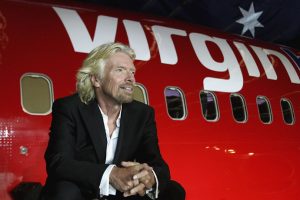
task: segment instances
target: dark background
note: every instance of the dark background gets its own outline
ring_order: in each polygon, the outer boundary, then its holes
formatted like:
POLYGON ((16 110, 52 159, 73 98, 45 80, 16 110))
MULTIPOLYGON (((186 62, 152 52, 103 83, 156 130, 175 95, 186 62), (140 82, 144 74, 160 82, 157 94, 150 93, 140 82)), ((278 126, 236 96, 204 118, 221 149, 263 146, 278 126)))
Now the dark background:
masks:
POLYGON ((264 27, 255 27, 255 35, 253 36, 249 30, 244 33, 244 36, 284 45, 300 49, 300 0, 126 0, 76 0, 85 3, 102 5, 122 9, 159 16, 175 19, 213 28, 231 33, 241 34, 244 26, 236 21, 243 17, 241 10, 241 8, 248 12, 252 3, 256 14, 261 11, 262 13, 257 19, 264 27))

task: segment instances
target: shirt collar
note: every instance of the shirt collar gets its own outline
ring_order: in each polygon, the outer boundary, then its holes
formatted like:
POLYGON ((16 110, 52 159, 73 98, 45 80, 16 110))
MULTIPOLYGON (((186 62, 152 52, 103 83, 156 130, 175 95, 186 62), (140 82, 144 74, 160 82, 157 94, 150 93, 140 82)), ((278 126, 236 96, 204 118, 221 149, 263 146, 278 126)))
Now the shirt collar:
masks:
MULTIPOLYGON (((120 125, 120 122, 122 110, 122 104, 121 107, 118 117, 116 121, 116 125, 119 129, 120 125)), ((98 106, 103 117, 104 118, 107 120, 108 120, 108 116, 103 112, 99 104, 98 106)))

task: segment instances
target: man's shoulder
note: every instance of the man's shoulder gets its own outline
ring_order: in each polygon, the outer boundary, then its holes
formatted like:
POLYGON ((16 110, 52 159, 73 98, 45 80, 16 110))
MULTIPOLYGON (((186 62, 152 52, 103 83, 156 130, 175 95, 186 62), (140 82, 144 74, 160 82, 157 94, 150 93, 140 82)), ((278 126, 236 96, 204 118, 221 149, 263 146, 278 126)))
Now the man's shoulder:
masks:
POLYGON ((54 101, 58 102, 77 102, 79 100, 80 102, 80 99, 78 93, 73 93, 73 94, 66 96, 58 98, 54 101))
POLYGON ((134 100, 130 103, 126 104, 126 107, 132 110, 139 110, 144 111, 142 110, 147 111, 152 110, 154 109, 150 106, 144 103, 134 100))
POLYGON ((67 106, 71 106, 83 104, 80 99, 79 95, 76 93, 73 94, 68 96, 67 96, 59 98, 57 98, 54 102, 54 106, 56 105, 67 106))
POLYGON ((134 122, 144 124, 141 122, 151 119, 153 119, 155 115, 155 113, 154 109, 150 106, 146 104, 142 103, 138 101, 131 101, 133 102, 124 105, 122 109, 122 111, 124 114, 125 118, 130 118, 133 124, 134 122))

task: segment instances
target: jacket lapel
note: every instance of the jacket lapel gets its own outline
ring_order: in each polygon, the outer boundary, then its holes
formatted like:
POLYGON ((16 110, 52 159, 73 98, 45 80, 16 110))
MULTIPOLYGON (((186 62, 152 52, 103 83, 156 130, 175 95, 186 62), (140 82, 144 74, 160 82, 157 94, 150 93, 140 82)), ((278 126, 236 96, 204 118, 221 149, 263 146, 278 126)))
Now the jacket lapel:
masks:
POLYGON ((90 136, 100 163, 105 163, 106 155, 106 149, 107 143, 104 125, 102 116, 97 103, 96 101, 92 101, 87 105, 81 106, 79 110, 82 116, 82 120, 83 120, 90 136))
POLYGON ((126 133, 126 138, 125 135, 125 130, 129 130, 129 129, 125 127, 128 126, 128 120, 129 118, 127 104, 123 104, 122 107, 121 119, 120 123, 120 127, 119 132, 117 145, 114 158, 113 163, 118 165, 119 164, 120 164, 122 160, 121 159, 121 153, 122 148, 124 145, 126 141, 127 138, 128 140, 128 133, 126 133))

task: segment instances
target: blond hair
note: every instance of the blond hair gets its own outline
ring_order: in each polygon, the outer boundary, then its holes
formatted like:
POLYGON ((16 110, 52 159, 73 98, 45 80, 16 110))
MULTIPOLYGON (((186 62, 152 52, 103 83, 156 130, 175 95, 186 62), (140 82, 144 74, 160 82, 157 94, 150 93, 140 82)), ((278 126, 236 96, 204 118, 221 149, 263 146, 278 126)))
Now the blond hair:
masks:
POLYGON ((127 54, 133 61, 135 58, 135 54, 133 49, 128 46, 121 43, 108 43, 99 46, 92 50, 88 55, 84 61, 81 67, 78 71, 76 77, 76 89, 82 102, 88 104, 91 100, 95 99, 95 94, 93 86, 91 80, 91 74, 102 79, 104 75, 104 67, 105 69, 107 59, 112 55, 118 52, 122 52, 127 54))

